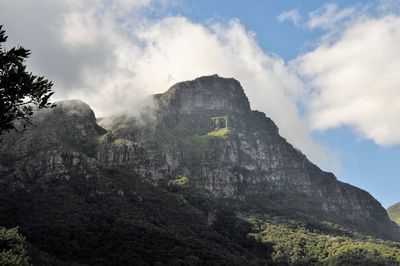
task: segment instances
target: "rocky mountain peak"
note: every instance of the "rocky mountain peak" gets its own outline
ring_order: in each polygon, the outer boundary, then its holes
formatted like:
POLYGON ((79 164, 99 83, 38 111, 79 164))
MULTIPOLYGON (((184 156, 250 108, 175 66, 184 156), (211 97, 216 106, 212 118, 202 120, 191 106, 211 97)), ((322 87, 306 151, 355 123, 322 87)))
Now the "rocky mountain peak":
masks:
POLYGON ((77 116, 88 119, 94 121, 95 121, 95 116, 93 111, 90 107, 89 105, 82 101, 80 100, 74 99, 72 100, 68 100, 60 101, 56 103, 57 106, 55 110, 59 113, 63 113, 66 117, 77 116))
POLYGON ((36 114, 37 121, 21 135, 11 134, 5 138, 4 145, 0 146, 0 162, 0 176, 6 176, 0 184, 6 192, 10 188, 25 189, 29 186, 47 189, 51 182, 63 182, 62 186, 67 187, 75 182, 91 191, 85 198, 92 198, 91 194, 101 196, 106 192, 119 197, 124 194, 122 182, 130 182, 128 177, 133 174, 148 184, 164 186, 183 179, 192 188, 222 201, 228 201, 249 212, 258 213, 316 221, 326 221, 385 239, 400 240, 400 229, 389 218, 384 208, 367 192, 337 180, 333 174, 322 171, 279 135, 277 127, 264 113, 251 110, 248 100, 239 82, 234 79, 214 75, 179 83, 171 87, 167 92, 154 96, 161 108, 155 112, 152 123, 138 123, 133 119, 126 124, 127 117, 115 118, 110 125, 110 133, 97 125, 94 113, 88 105, 78 100, 58 102, 56 108, 41 111, 36 114), (115 177, 121 178, 121 185, 112 183, 115 177))
POLYGON ((250 106, 249 101, 240 83, 236 80, 232 78, 224 78, 217 75, 199 77, 191 81, 180 82, 172 86, 166 93, 155 95, 155 99, 159 104, 161 108, 173 109, 175 112, 183 114, 194 114, 203 112, 209 110, 217 110, 241 113, 245 113, 250 111, 250 106))
POLYGON ((96 124, 96 118, 94 113, 88 104, 80 100, 65 100, 56 102, 56 107, 49 109, 43 109, 35 113, 32 121, 34 126, 28 129, 25 135, 31 138, 44 138, 50 141, 56 142, 55 138, 63 142, 83 147, 98 135, 105 133, 105 130, 96 124))
POLYGON ((47 109, 43 109, 39 111, 34 114, 33 119, 38 122, 49 120, 55 120, 59 121, 64 120, 74 120, 85 121, 95 123, 96 119, 95 115, 93 111, 88 104, 80 100, 74 100, 68 100, 56 101, 56 108, 47 109))

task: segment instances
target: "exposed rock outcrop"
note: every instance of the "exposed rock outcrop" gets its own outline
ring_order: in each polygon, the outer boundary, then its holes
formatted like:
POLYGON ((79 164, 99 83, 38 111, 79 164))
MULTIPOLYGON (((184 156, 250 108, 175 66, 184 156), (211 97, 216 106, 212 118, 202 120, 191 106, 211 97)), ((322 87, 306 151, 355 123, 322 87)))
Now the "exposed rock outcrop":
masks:
POLYGON ((391 222, 384 208, 367 192, 337 180, 333 174, 322 171, 283 138, 279 134, 277 126, 264 113, 250 110, 249 102, 239 82, 233 79, 228 79, 213 75, 173 85, 165 94, 154 95, 159 107, 155 129, 152 134, 131 134, 141 130, 133 126, 121 128, 114 133, 118 136, 128 138, 134 136, 132 140, 142 143, 146 148, 162 165, 166 165, 161 172, 164 177, 188 176, 192 184, 219 197, 237 199, 243 202, 251 202, 265 208, 309 215, 346 225, 364 232, 377 235, 383 238, 391 238, 400 239, 399 229, 391 222))
POLYGON ((96 124, 96 119, 94 113, 88 105, 78 100, 57 102, 57 107, 53 109, 46 109, 36 113, 32 119, 32 126, 28 127, 23 133, 18 133, 12 132, 4 136, 4 143, 0 148, 1 157, 0 170, 0 183, 7 188, 15 188, 23 187, 28 183, 44 183, 51 182, 52 179, 63 179, 67 181, 77 172, 86 173, 88 178, 93 174, 93 170, 96 166, 94 157, 97 145, 96 140, 97 135, 107 132, 96 124))
MULTIPOLYGON (((390 220, 384 208, 367 192, 337 180, 333 174, 322 171, 283 138, 274 122, 261 112, 251 110, 248 100, 239 82, 214 75, 176 84, 165 93, 153 96, 158 108, 150 123, 138 123, 134 118, 125 124, 116 118, 110 125, 110 133, 96 124, 95 115, 88 105, 79 101, 61 101, 56 108, 39 112, 34 116, 34 126, 29 128, 22 134, 7 134, 0 149, 0 184, 3 189, 23 189, 28 184, 45 184, 57 180, 68 183, 74 178, 83 177, 87 183, 96 178, 97 185, 103 181, 104 169, 120 169, 140 176, 154 184, 186 176, 190 185, 224 199, 228 199, 252 211, 271 212, 283 215, 307 216, 336 223, 383 238, 400 240, 399 228, 390 220)), ((119 196, 124 195, 122 190, 115 188, 101 192, 93 188, 98 193, 112 192, 119 196)), ((114 187, 108 178, 104 187, 114 187)))

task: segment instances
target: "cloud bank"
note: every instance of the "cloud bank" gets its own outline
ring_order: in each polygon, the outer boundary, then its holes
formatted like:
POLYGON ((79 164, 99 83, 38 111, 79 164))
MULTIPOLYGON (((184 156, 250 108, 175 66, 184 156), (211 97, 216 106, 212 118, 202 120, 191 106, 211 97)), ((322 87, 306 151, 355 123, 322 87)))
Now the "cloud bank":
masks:
POLYGON ((396 119, 400 114, 400 75, 396 74, 400 66, 400 52, 398 45, 400 38, 400 0, 382 0, 363 4, 351 5, 341 9, 334 3, 326 4, 302 17, 296 9, 281 13, 276 19, 281 22, 290 20, 295 26, 307 30, 320 29, 325 30, 325 34, 314 42, 316 45, 290 62, 291 67, 297 72, 302 79, 307 96, 303 100, 307 112, 307 116, 312 130, 321 131, 346 126, 353 128, 360 137, 371 140, 377 144, 383 146, 396 145, 400 144, 400 123, 396 119))
POLYGON ((364 17, 344 28, 339 35, 326 39, 313 50, 300 56, 295 63, 299 72, 309 80, 310 96, 307 100, 307 105, 312 128, 316 130, 324 130, 337 127, 348 126, 353 127, 361 137, 372 140, 379 145, 389 145, 400 144, 400 120, 396 119, 400 116, 400 76, 398 72, 400 68, 400 17, 395 15, 388 15, 378 18, 364 17))

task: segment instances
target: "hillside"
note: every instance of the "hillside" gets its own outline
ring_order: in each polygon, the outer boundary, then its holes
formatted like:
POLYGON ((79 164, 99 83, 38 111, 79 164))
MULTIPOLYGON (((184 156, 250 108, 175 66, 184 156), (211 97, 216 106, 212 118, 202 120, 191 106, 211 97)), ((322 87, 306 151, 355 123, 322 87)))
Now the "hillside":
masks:
POLYGON ((367 192, 337 180, 333 174, 321 170, 278 134, 278 127, 262 112, 251 110, 248 99, 238 81, 214 75, 176 84, 163 94, 153 96, 157 107, 154 121, 147 124, 139 123, 131 120, 121 123, 121 119, 108 125, 117 139, 121 138, 140 143, 146 149, 157 164, 156 178, 174 178, 178 176, 187 176, 196 187, 209 192, 217 197, 236 200, 248 210, 272 212, 281 215, 305 216, 318 220, 326 220, 383 238, 400 240, 398 228, 389 218, 384 208, 367 192))
MULTIPOLYGON (((0 225, 9 228, 19 227, 19 232, 29 244, 18 253, 25 257, 25 248, 34 265, 263 265, 290 264, 317 265, 329 261, 333 265, 341 265, 356 260, 361 251, 367 263, 398 264, 400 260, 400 247, 393 240, 400 240, 399 230, 379 203, 365 191, 340 182, 330 173, 323 172, 283 138, 273 121, 260 112, 251 110, 248 100, 238 80, 210 76, 174 85, 166 93, 154 96, 155 108, 146 111, 139 117, 122 116, 104 119, 98 124, 94 113, 88 105, 78 100, 58 102, 56 108, 35 113, 31 125, 22 133, 12 132, 4 136, 0 149, 0 225), (316 253, 310 252, 310 246, 321 245, 316 253)), ((21 242, 21 236, 10 230, 12 237, 21 242)), ((0 245, 7 247, 2 237, 0 245)))
POLYGON ((388 213, 390 218, 398 224, 400 225, 400 202, 389 207, 387 210, 388 213))
POLYGON ((234 214, 220 214, 219 210, 224 208, 222 203, 215 202, 200 192, 187 192, 187 197, 177 192, 174 185, 162 184, 155 186, 144 177, 152 173, 152 162, 147 159, 146 152, 136 144, 126 141, 106 139, 105 130, 97 126, 94 114, 88 105, 80 101, 59 102, 56 108, 39 113, 34 118, 34 126, 28 129, 22 134, 12 134, 5 137, 4 141, 7 145, 1 145, 0 214, 1 225, 9 228, 18 226, 21 233, 31 245, 29 252, 34 265, 70 265, 75 262, 81 265, 149 265, 198 261, 210 265, 217 265, 222 263, 237 264, 252 264, 253 260, 268 261, 269 252, 259 252, 259 247, 246 237, 250 226, 244 222, 244 229, 233 236, 225 234, 225 221, 222 217, 231 217, 229 221, 236 221, 234 214), (119 154, 129 152, 132 156, 128 158, 135 162, 128 167, 108 165, 102 162, 102 158, 114 158, 117 162, 119 154), (217 228, 212 226, 213 222, 221 225, 217 228))

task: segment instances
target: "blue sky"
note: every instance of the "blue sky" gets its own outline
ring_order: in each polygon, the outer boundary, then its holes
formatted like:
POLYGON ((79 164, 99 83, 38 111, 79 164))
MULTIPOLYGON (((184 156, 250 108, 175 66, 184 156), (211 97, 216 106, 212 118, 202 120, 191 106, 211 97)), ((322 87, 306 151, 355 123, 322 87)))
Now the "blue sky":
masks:
POLYGON ((256 38, 261 47, 266 51, 278 54, 287 60, 295 57, 304 47, 305 42, 309 41, 318 36, 320 34, 313 31, 303 31, 298 29, 291 23, 279 23, 277 18, 282 12, 296 8, 298 8, 304 12, 311 11, 323 5, 324 1, 269 1, 255 0, 250 2, 222 0, 220 1, 202 1, 197 0, 193 1, 184 1, 184 9, 172 10, 178 14, 185 15, 196 21, 205 23, 211 20, 228 20, 233 18, 237 18, 245 25, 247 29, 256 33, 256 38))
POLYGON ((400 77, 397 73, 400 68, 400 11, 400 0, 343 1, 296 1, 174 0, 90 0, 84 1, 52 0, 2 0, 0 4, 0 16, 9 36, 9 45, 22 45, 33 50, 29 63, 32 71, 44 75, 54 81, 55 99, 79 98, 89 103, 98 116, 106 116, 116 112, 136 112, 142 96, 163 91, 176 82, 214 73, 238 79, 242 84, 253 108, 263 111, 276 122, 282 135, 325 170, 333 171, 340 180, 367 190, 386 207, 400 201, 399 187, 400 129, 400 77))
MULTIPOLYGON (((209 0, 188 0, 182 1, 178 5, 172 6, 166 11, 170 14, 186 16, 195 21, 202 23, 206 23, 213 20, 222 21, 226 21, 237 17, 241 23, 245 25, 247 29, 256 33, 256 39, 260 45, 265 51, 278 54, 286 60, 294 58, 306 49, 314 39, 319 37, 325 32, 319 29, 313 30, 302 30, 291 23, 280 23, 277 18, 280 14, 286 11, 296 9, 305 16, 310 12, 322 7, 327 4, 336 4, 339 8, 348 6, 352 6, 361 2, 352 0, 342 1, 323 1, 319 0, 311 1, 292 0, 272 1, 255 0, 247 1, 237 1, 221 0, 217 1, 209 0)), ((369 4, 374 3, 378 1, 370 1, 369 4)))

